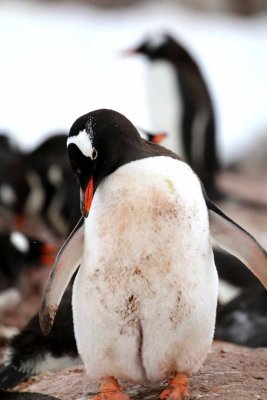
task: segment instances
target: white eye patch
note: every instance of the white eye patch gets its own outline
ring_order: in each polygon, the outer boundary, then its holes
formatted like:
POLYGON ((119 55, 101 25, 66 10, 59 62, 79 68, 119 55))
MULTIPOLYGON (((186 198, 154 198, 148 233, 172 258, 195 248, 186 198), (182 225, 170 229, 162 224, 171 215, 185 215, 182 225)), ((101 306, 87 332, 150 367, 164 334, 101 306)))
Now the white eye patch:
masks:
POLYGON ((78 147, 81 152, 85 157, 89 157, 92 159, 93 159, 92 155, 94 150, 92 144, 92 143, 85 129, 81 131, 80 131, 78 135, 69 137, 67 140, 67 146, 71 145, 69 144, 74 144, 78 147))
POLYGON ((155 50, 157 49, 166 43, 166 36, 163 34, 159 34, 157 35, 151 36, 148 41, 148 46, 150 50, 155 50))

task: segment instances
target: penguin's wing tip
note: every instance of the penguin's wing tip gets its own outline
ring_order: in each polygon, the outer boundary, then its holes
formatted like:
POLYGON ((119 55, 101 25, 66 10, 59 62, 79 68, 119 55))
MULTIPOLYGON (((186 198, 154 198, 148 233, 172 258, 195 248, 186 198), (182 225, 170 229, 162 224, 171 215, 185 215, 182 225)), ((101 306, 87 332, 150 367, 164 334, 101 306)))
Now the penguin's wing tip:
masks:
POLYGON ((248 267, 267 289, 267 253, 252 235, 226 215, 215 205, 208 199, 207 206, 209 211, 209 215, 211 235, 220 246, 243 262, 248 267))
POLYGON ((58 307, 57 305, 47 305, 45 301, 43 301, 39 312, 39 319, 40 327, 42 332, 46 337, 51 332, 58 307))

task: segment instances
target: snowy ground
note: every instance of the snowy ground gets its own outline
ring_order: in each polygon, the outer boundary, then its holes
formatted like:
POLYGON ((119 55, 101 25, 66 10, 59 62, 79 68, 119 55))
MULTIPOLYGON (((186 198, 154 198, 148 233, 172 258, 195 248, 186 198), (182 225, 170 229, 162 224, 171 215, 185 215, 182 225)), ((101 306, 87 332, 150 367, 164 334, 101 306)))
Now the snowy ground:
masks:
POLYGON ((0 3, 0 51, 1 57, 0 72, 1 101, 0 110, 0 129, 10 131, 24 148, 32 148, 48 133, 58 130, 68 130, 73 121, 80 115, 96 108, 108 107, 122 112, 136 124, 148 129, 162 128, 153 126, 149 108, 146 80, 148 66, 142 58, 122 59, 119 52, 138 43, 146 33, 159 28, 169 30, 186 43, 200 63, 207 77, 215 101, 219 130, 219 142, 221 158, 227 164, 251 147, 257 139, 267 134, 267 15, 250 20, 193 13, 166 1, 153 4, 140 2, 137 7, 116 11, 103 11, 83 5, 60 2, 56 4, 25 1, 9 1, 0 3))

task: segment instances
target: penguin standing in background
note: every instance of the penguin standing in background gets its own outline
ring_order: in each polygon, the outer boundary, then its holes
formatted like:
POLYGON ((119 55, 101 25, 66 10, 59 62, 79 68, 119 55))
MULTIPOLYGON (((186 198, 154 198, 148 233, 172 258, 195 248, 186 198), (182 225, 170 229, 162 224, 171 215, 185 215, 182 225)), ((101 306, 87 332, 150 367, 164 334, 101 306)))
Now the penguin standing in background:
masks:
MULTIPOLYGON (((19 210, 19 206, 17 203, 17 194, 13 185, 14 184, 10 184, 10 178, 15 179, 19 176, 18 182, 21 181, 20 185, 27 189, 21 192, 21 202, 23 202, 24 198, 27 194, 28 189, 25 181, 20 179, 24 170, 24 163, 25 159, 23 154, 20 150, 16 143, 10 138, 8 134, 4 133, 0 133, 0 205, 11 210, 17 207, 19 210)), ((1 216, 2 218, 5 214, 3 212, 1 216)))
POLYGON ((0 311, 3 304, 3 296, 6 290, 16 287, 20 287, 20 285, 23 275, 28 268, 36 264, 48 265, 50 266, 54 264, 55 254, 58 248, 56 245, 46 243, 24 234, 18 231, 12 231, 12 232, 0 234, 0 251, 1 255, 0 274, 0 311))
POLYGON ((128 400, 117 380, 139 383, 159 381, 169 379, 166 389, 160 394, 160 399, 184 400, 188 398, 188 379, 191 374, 198 371, 207 355, 213 339, 218 289, 218 280, 211 243, 211 236, 223 247, 243 260, 243 261, 267 287, 267 256, 265 250, 247 232, 228 217, 208 199, 199 180, 190 167, 171 151, 142 139, 131 122, 118 112, 103 109, 91 112, 77 119, 71 127, 67 144, 68 153, 72 169, 79 182, 82 218, 61 249, 47 283, 40 311, 40 321, 42 330, 45 334, 49 333, 61 299, 71 277, 79 267, 73 287, 73 307, 74 329, 78 350, 90 379, 101 380, 101 392, 93 399, 128 400))
POLYGON ((16 215, 15 224, 20 230, 23 230, 25 220, 27 216, 37 215, 41 217, 52 230, 60 236, 64 237, 70 233, 79 217, 79 198, 78 187, 75 188, 75 180, 71 171, 66 155, 66 145, 67 135, 62 133, 53 135, 46 139, 32 151, 28 153, 22 153, 19 160, 16 156, 10 161, 4 177, 0 182, 0 204, 9 209, 16 215))
MULTIPOLYGON (((40 241, 16 231, 13 231, 9 233, 0 233, 0 251, 1 255, 0 274, 0 313, 17 305, 21 299, 20 288, 26 273, 29 268, 36 265, 45 265, 52 266, 55 259, 55 254, 58 248, 56 245, 47 243, 40 241)), ((1 326, 0 329, 0 336, 2 340, 7 338, 9 335, 8 330, 1 326)))
POLYGON ((63 133, 52 135, 44 141, 33 151, 27 157, 27 162, 28 176, 32 184, 33 189, 37 191, 37 185, 39 185, 39 197, 34 195, 34 190, 32 192, 31 198, 29 198, 27 206, 28 210, 35 207, 49 226, 61 236, 64 237, 70 233, 79 217, 79 199, 78 188, 71 172, 66 154, 66 145, 67 135, 63 133), (34 203, 39 201, 39 205, 34 203))
POLYGON ((151 63, 151 75, 153 79, 151 83, 152 94, 151 98, 152 104, 157 109, 154 114, 155 120, 163 125, 156 128, 165 128, 173 138, 169 145, 172 150, 181 154, 201 179, 209 196, 213 198, 220 196, 217 189, 215 179, 219 164, 216 147, 216 131, 214 110, 211 97, 204 77, 198 65, 187 49, 169 35, 165 34, 147 39, 137 47, 124 53, 125 55, 136 54, 144 55, 151 63), (182 109, 180 118, 179 113, 180 107, 182 109), (172 127, 168 126, 171 120, 172 127), (181 120, 179 127, 179 119, 181 120))
MULTIPOLYGON (((0 318, 2 313, 18 305, 21 300, 21 289, 24 278, 31 267, 43 265, 52 266, 55 259, 55 254, 58 249, 56 245, 43 242, 32 237, 25 235, 18 231, 12 231, 12 232, 0 234, 0 252, 1 256, 0 273, 0 318)), ((2 321, 0 321, 0 339, 2 342, 8 340, 16 332, 15 328, 2 325, 2 321)))
POLYGON ((14 158, 21 154, 21 153, 16 143, 11 139, 10 138, 8 134, 3 132, 0 132, 0 182, 2 182, 5 176, 6 170, 7 167, 14 158))

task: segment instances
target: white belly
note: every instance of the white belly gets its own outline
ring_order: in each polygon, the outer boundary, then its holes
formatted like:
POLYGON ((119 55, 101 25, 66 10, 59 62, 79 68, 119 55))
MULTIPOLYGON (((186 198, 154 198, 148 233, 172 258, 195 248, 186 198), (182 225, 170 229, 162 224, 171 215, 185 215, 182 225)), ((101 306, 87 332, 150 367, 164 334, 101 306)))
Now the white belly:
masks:
POLYGON ((166 132, 168 136, 164 141, 163 145, 175 152, 181 157, 185 157, 181 135, 178 134, 181 124, 182 104, 178 89, 178 80, 176 72, 171 63, 163 60, 158 60, 150 63, 148 73, 148 90, 149 94, 150 110, 153 127, 154 131, 162 131, 166 132))
POLYGON ((164 157, 158 157, 135 162, 122 167, 106 179, 96 192, 90 214, 86 221, 84 261, 75 280, 73 296, 74 325, 78 349, 90 377, 96 380, 109 374, 121 380, 140 382, 147 380, 156 381, 163 379, 167 373, 177 370, 190 373, 199 369, 207 353, 213 337, 217 296, 217 276, 210 242, 207 212, 198 180, 186 164, 164 157))

